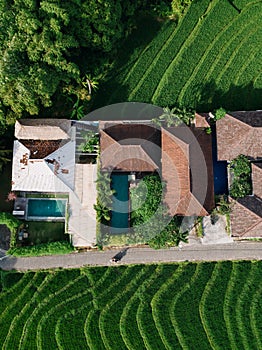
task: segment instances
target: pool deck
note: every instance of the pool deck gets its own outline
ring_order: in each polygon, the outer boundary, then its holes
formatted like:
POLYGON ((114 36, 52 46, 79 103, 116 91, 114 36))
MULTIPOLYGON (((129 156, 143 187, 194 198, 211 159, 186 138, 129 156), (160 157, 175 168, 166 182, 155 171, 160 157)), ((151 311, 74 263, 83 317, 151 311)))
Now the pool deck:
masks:
POLYGON ((72 236, 72 242, 74 246, 81 247, 92 246, 96 244, 96 213, 93 206, 96 202, 97 194, 96 188, 97 168, 97 164, 75 164, 75 190, 70 192, 69 197, 69 214, 68 231, 72 236))

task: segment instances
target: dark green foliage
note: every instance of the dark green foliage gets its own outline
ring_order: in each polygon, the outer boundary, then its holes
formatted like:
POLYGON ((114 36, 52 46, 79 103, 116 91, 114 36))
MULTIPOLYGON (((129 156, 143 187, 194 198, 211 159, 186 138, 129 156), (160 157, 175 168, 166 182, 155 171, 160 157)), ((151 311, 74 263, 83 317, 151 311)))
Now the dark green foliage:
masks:
POLYGON ((10 242, 10 248, 14 248, 16 244, 17 232, 18 229, 21 224, 21 221, 20 221, 12 215, 10 213, 0 212, 0 224, 3 224, 7 226, 11 233, 10 242))
POLYGON ((159 176, 157 175, 149 175, 144 177, 137 187, 135 187, 130 190, 131 206, 132 210, 131 217, 131 225, 135 226, 148 221, 158 209, 161 203, 163 195, 163 185, 159 176))
POLYGON ((191 121, 193 120, 195 116, 195 112, 190 110, 186 110, 185 108, 181 109, 177 107, 175 107, 170 110, 170 108, 168 107, 164 107, 163 110, 163 114, 158 117, 153 119, 152 122, 159 126, 164 126, 168 127, 177 126, 181 125, 183 123, 187 125, 190 125, 191 121))
POLYGON ((204 349, 217 348, 226 349, 259 349, 261 344, 261 292, 260 279, 262 266, 261 261, 251 262, 233 262, 190 263, 109 267, 98 268, 98 274, 96 278, 96 268, 53 270, 41 272, 11 273, 2 272, 2 277, 9 279, 4 290, 0 293, 0 348, 28 350, 44 347, 52 349, 69 349, 73 345, 79 349, 131 348, 137 350, 146 348, 171 349, 190 348, 204 349), (14 276, 13 282, 10 275, 14 276))
MULTIPOLYGON (((135 2, 119 0, 115 1, 109 0, 104 1, 74 0, 61 1, 55 0, 30 1, 15 0, 11 2, 6 0, 0 2, 0 11, 2 15, 0 21, 0 51, 1 55, 0 64, 0 121, 11 123, 18 117, 24 114, 37 115, 41 107, 51 107, 54 98, 59 99, 61 107, 61 100, 66 101, 65 92, 67 96, 73 93, 79 97, 83 91, 82 78, 87 74, 96 75, 97 70, 103 71, 106 64, 121 39, 131 24, 137 11, 144 7, 146 1, 140 0, 135 2)), ((88 94, 84 93, 84 99, 90 98, 90 92, 87 88, 88 94)))
POLYGON ((243 155, 239 155, 238 157, 231 161, 230 166, 231 170, 232 168, 233 173, 236 177, 240 177, 243 175, 249 175, 251 172, 251 166, 250 162, 247 157, 243 155))
POLYGON ((247 195, 251 194, 252 189, 251 182, 251 166, 250 162, 247 157, 243 155, 240 155, 230 163, 230 168, 233 174, 233 182, 230 188, 230 195, 234 198, 241 198, 246 196, 247 195))
POLYGON ((167 207, 163 200, 165 188, 165 184, 163 183, 158 175, 146 175, 138 186, 131 189, 130 192, 131 206, 133 210, 131 213, 131 223, 134 232, 127 235, 135 237, 138 242, 145 242, 155 249, 166 248, 171 246, 178 245, 180 241, 187 242, 187 238, 188 232, 180 232, 181 217, 170 217, 167 207))
POLYGON ((94 206, 97 215, 97 219, 99 223, 105 223, 109 221, 110 221, 110 212, 112 204, 112 197, 115 191, 111 189, 111 179, 110 174, 106 172, 102 172, 98 168, 96 184, 97 192, 97 202, 94 206))
POLYGON ((219 120, 225 117, 226 113, 226 110, 223 108, 221 107, 215 111, 215 121, 219 120))
POLYGON ((172 10, 173 17, 174 16, 180 18, 183 16, 186 11, 193 0, 172 0, 171 4, 172 10))
POLYGON ((66 241, 55 241, 57 242, 44 243, 32 246, 19 247, 15 248, 11 248, 8 250, 8 254, 10 254, 14 256, 41 256, 57 254, 66 254, 70 253, 74 251, 74 249, 70 243, 66 241))
POLYGON ((213 212, 215 214, 217 213, 223 215, 229 214, 231 210, 230 205, 230 203, 228 201, 226 196, 222 195, 220 195, 216 201, 216 207, 213 212))
POLYGON ((99 145, 99 136, 96 134, 90 131, 86 133, 82 133, 82 137, 83 137, 85 141, 80 144, 78 148, 78 150, 82 152, 93 153, 97 153, 97 147, 95 147, 99 145))
POLYGON ((23 276, 23 274, 18 272, 12 271, 11 272, 1 271, 1 280, 2 288, 3 290, 7 290, 11 288, 13 286, 17 284, 23 276))
POLYGON ((148 241, 149 246, 155 249, 166 248, 174 246, 178 246, 180 242, 182 242, 187 243, 188 241, 187 236, 188 238, 188 233, 187 231, 183 232, 180 231, 181 221, 182 223, 182 218, 180 217, 174 216, 166 226, 163 230, 154 237, 148 241))

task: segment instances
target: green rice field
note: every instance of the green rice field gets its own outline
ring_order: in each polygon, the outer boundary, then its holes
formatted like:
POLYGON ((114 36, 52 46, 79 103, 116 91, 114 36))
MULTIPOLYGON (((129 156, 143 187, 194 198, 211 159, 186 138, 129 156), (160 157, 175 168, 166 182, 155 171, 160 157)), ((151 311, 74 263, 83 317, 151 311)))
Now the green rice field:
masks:
POLYGON ((153 349, 190 349, 194 350, 217 349, 262 349, 262 287, 261 282, 262 262, 242 262, 190 263, 107 267, 88 267, 79 269, 42 271, 22 273, 1 271, 0 318, 0 349, 49 349, 92 349, 132 350, 153 349))
POLYGON ((261 58, 262 42, 262 2, 247 0, 195 0, 179 23, 169 20, 160 22, 147 18, 141 20, 136 29, 127 39, 119 51, 112 69, 105 82, 101 84, 94 107, 100 107, 117 102, 130 101, 135 101, 151 103, 161 106, 172 106, 177 105, 194 108, 200 111, 207 111, 222 106, 229 110, 244 110, 261 109, 262 83, 262 62, 261 58))

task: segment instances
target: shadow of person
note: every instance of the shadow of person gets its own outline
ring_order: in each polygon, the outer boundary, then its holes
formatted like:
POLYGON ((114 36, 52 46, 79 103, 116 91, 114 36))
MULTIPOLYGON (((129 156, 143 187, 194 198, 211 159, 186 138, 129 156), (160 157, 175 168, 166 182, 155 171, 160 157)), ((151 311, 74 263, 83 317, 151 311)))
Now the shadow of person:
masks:
POLYGON ((117 262, 121 260, 126 254, 129 248, 125 248, 122 250, 114 256, 111 260, 113 262, 117 262))

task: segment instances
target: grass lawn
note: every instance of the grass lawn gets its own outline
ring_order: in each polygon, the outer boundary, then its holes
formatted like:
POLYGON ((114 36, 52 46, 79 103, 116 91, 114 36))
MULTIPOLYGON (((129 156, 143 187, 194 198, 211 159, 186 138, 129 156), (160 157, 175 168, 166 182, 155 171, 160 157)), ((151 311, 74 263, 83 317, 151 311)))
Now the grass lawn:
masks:
POLYGON ((170 106, 177 105, 194 108, 200 111, 208 111, 223 106, 228 110, 252 110, 261 108, 262 76, 262 62, 261 58, 262 40, 262 2, 247 0, 232 1, 224 0, 202 0, 192 2, 191 6, 178 25, 174 22, 167 20, 161 23, 153 19, 142 19, 133 33, 129 36, 117 55, 113 67, 97 93, 94 108, 100 107, 118 102, 133 101, 152 103, 161 106, 170 106))
POLYGON ((13 206, 13 202, 8 202, 6 201, 7 195, 10 191, 11 189, 12 169, 12 165, 10 161, 9 163, 5 165, 2 173, 0 173, 0 212, 12 212, 13 206))
POLYGON ((225 262, 210 262, 121 266, 95 267, 85 267, 80 269, 33 271, 24 273, 0 271, 0 348, 13 350, 19 347, 25 349, 43 347, 47 349, 130 349, 134 350, 151 349, 199 349, 203 350, 216 349, 262 349, 261 321, 262 323, 261 283, 262 261, 252 261, 235 262, 225 262))
POLYGON ((66 240, 68 240, 68 235, 64 234, 64 229, 65 225, 64 222, 48 222, 28 221, 30 222, 26 222, 27 225, 28 223, 29 241, 34 243, 35 244, 45 243, 66 240))

